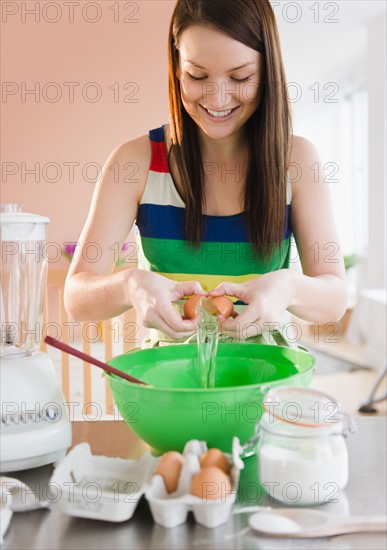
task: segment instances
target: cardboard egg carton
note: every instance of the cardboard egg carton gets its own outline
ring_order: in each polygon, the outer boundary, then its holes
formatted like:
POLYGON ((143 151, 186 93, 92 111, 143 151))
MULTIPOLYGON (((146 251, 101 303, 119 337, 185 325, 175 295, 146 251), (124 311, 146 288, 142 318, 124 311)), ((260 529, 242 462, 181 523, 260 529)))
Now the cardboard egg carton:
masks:
POLYGON ((227 455, 231 468, 230 476, 232 490, 217 500, 203 500, 190 494, 192 477, 200 470, 200 457, 207 449, 206 444, 193 439, 187 443, 183 452, 185 459, 179 478, 176 493, 168 494, 162 477, 154 474, 159 458, 145 452, 139 460, 133 460, 92 455, 89 443, 82 443, 74 447, 63 460, 58 463, 49 484, 60 488, 61 494, 58 504, 62 511, 71 516, 115 522, 126 521, 132 517, 140 499, 144 493, 149 504, 154 521, 165 527, 174 527, 186 521, 188 512, 192 511, 197 522, 207 527, 215 527, 228 521, 235 498, 239 474, 244 465, 239 456, 239 438, 234 438, 232 456, 227 455))

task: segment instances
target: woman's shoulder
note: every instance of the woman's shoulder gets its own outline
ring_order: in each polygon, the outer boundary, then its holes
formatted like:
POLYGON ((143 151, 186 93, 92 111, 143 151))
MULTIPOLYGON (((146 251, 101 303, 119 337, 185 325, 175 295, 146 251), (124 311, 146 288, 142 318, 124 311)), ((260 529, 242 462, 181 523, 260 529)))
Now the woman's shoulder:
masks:
POLYGON ((144 134, 133 139, 120 143, 111 153, 106 163, 105 167, 114 174, 114 181, 126 184, 124 187, 133 190, 138 201, 143 193, 146 185, 152 156, 152 151, 149 134, 144 134))
POLYGON ((151 157, 151 145, 148 133, 135 138, 121 143, 113 150, 111 154, 115 159, 128 162, 132 161, 141 164, 146 164, 149 159, 149 165, 151 157))
POLYGON ((314 178, 314 172, 316 169, 316 163, 320 162, 319 155, 316 147, 310 140, 298 135, 292 135, 288 171, 292 189, 292 193, 300 187, 300 183, 305 182, 310 178, 314 178))
POLYGON ((314 144, 308 139, 304 137, 297 135, 292 135, 291 143, 290 156, 290 162, 297 163, 302 163, 306 160, 313 156, 318 156, 317 150, 314 144))
POLYGON ((141 168, 142 166, 149 170, 152 154, 152 142, 156 141, 157 142, 167 140, 167 136, 169 135, 169 125, 165 125, 160 127, 152 129, 147 133, 130 140, 124 142, 120 144, 113 150, 112 155, 119 160, 130 162, 137 162, 141 168))

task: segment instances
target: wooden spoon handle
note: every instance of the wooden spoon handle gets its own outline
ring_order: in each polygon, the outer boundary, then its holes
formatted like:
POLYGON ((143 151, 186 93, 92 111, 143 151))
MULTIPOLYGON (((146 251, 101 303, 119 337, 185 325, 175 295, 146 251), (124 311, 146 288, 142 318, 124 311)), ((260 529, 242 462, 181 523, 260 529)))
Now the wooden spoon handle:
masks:
POLYGON ((144 382, 99 360, 83 352, 49 336, 46 336, 45 341, 47 344, 60 350, 71 355, 100 368, 108 372, 124 379, 133 383, 144 385, 149 385, 144 382))
POLYGON ((387 525, 385 521, 384 524, 376 522, 372 522, 363 523, 359 523, 358 526, 359 531, 364 532, 387 532, 387 525))
POLYGON ((346 533, 369 532, 387 532, 387 517, 382 515, 375 516, 359 516, 341 517, 337 517, 329 524, 325 525, 322 529, 327 528, 342 534, 346 533))
POLYGON ((378 515, 374 516, 353 516, 348 518, 342 517, 338 523, 342 525, 343 527, 348 526, 349 528, 353 526, 354 529, 361 529, 361 531, 376 531, 380 532, 387 531, 387 516, 383 515, 378 515))

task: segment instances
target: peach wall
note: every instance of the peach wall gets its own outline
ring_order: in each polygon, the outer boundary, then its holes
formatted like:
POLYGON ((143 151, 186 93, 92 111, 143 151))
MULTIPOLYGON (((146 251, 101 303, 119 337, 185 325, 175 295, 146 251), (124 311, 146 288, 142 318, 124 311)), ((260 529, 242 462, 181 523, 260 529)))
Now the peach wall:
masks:
MULTIPOLYGON (((85 220, 94 186, 96 172, 92 163, 102 166, 111 151, 120 143, 142 134, 166 121, 168 117, 167 88, 167 33, 175 0, 1 0, 1 76, 2 80, 1 115, 1 202, 21 202, 26 210, 50 216, 49 240, 61 244, 76 240, 85 220), (102 95, 99 101, 93 102, 91 82, 96 82, 102 95), (36 99, 25 91, 39 86, 36 99), (139 87, 125 90, 124 85, 131 82, 139 87), (37 174, 24 173, 37 165, 37 174), (124 102, 125 96, 139 101, 136 103, 124 102), (53 101, 58 90, 62 95, 57 102, 53 101), (71 86, 73 82, 74 100, 70 100, 71 86), (119 100, 114 96, 119 87, 119 100), (83 98, 82 91, 91 94, 83 98)), ((316 2, 273 2, 279 27, 288 80, 298 85, 303 92, 302 101, 293 102, 296 134, 304 126, 308 105, 314 114, 321 105, 316 105, 310 88, 317 82, 322 90, 326 83, 335 82, 343 93, 347 82, 351 87, 363 84, 369 92, 370 106, 369 150, 372 157, 370 168, 369 235, 379 235, 385 219, 383 178, 385 162, 383 143, 385 128, 383 113, 385 106, 385 91, 379 82, 384 68, 381 52, 385 43, 385 7, 382 1, 352 0, 333 4, 340 6, 337 24, 324 23, 332 9, 327 2, 321 9, 319 23, 314 23, 316 2), (293 21, 297 13, 295 5, 302 14, 301 20, 293 21), (363 74, 363 68, 368 67, 368 74, 363 74)), ((366 270, 367 286, 381 286, 386 276, 380 239, 370 239, 370 258, 366 270)), ((51 267, 67 267, 66 260, 51 267)), ((325 104, 328 110, 335 105, 325 104)))
MULTIPOLYGON (((20 202, 27 211, 49 216, 51 220, 48 241, 60 243, 76 240, 85 220, 94 186, 96 170, 92 163, 102 166, 111 151, 118 145, 166 122, 168 117, 167 76, 167 39, 169 23, 176 0, 124 2, 105 1, 91 2, 82 0, 77 2, 2 1, 2 120, 2 202, 20 202), (101 93, 100 100, 93 102, 96 90, 101 93), (27 173, 37 165, 37 175, 27 173), (36 96, 24 92, 36 88, 36 96), (125 83, 134 83, 124 90, 125 83)), ((67 262, 63 259, 51 267, 65 267, 67 262)))

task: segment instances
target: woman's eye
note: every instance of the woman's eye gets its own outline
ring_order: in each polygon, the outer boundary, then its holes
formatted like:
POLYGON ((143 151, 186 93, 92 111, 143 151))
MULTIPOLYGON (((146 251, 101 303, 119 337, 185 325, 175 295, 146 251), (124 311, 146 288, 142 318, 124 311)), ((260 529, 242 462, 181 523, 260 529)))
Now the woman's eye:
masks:
POLYGON ((238 83, 241 83, 246 82, 250 79, 249 75, 248 77, 246 77, 242 79, 233 78, 231 79, 238 83))
POLYGON ((207 77, 196 77, 189 73, 187 73, 189 77, 193 80, 198 81, 205 79, 207 77))
MULTIPOLYGON (((240 79, 232 77, 231 78, 234 82, 238 83, 242 83, 247 82, 250 78, 250 76, 240 79)), ((187 73, 190 79, 194 80, 195 81, 199 81, 203 80, 207 78, 206 76, 201 77, 197 77, 189 73, 187 73)))

